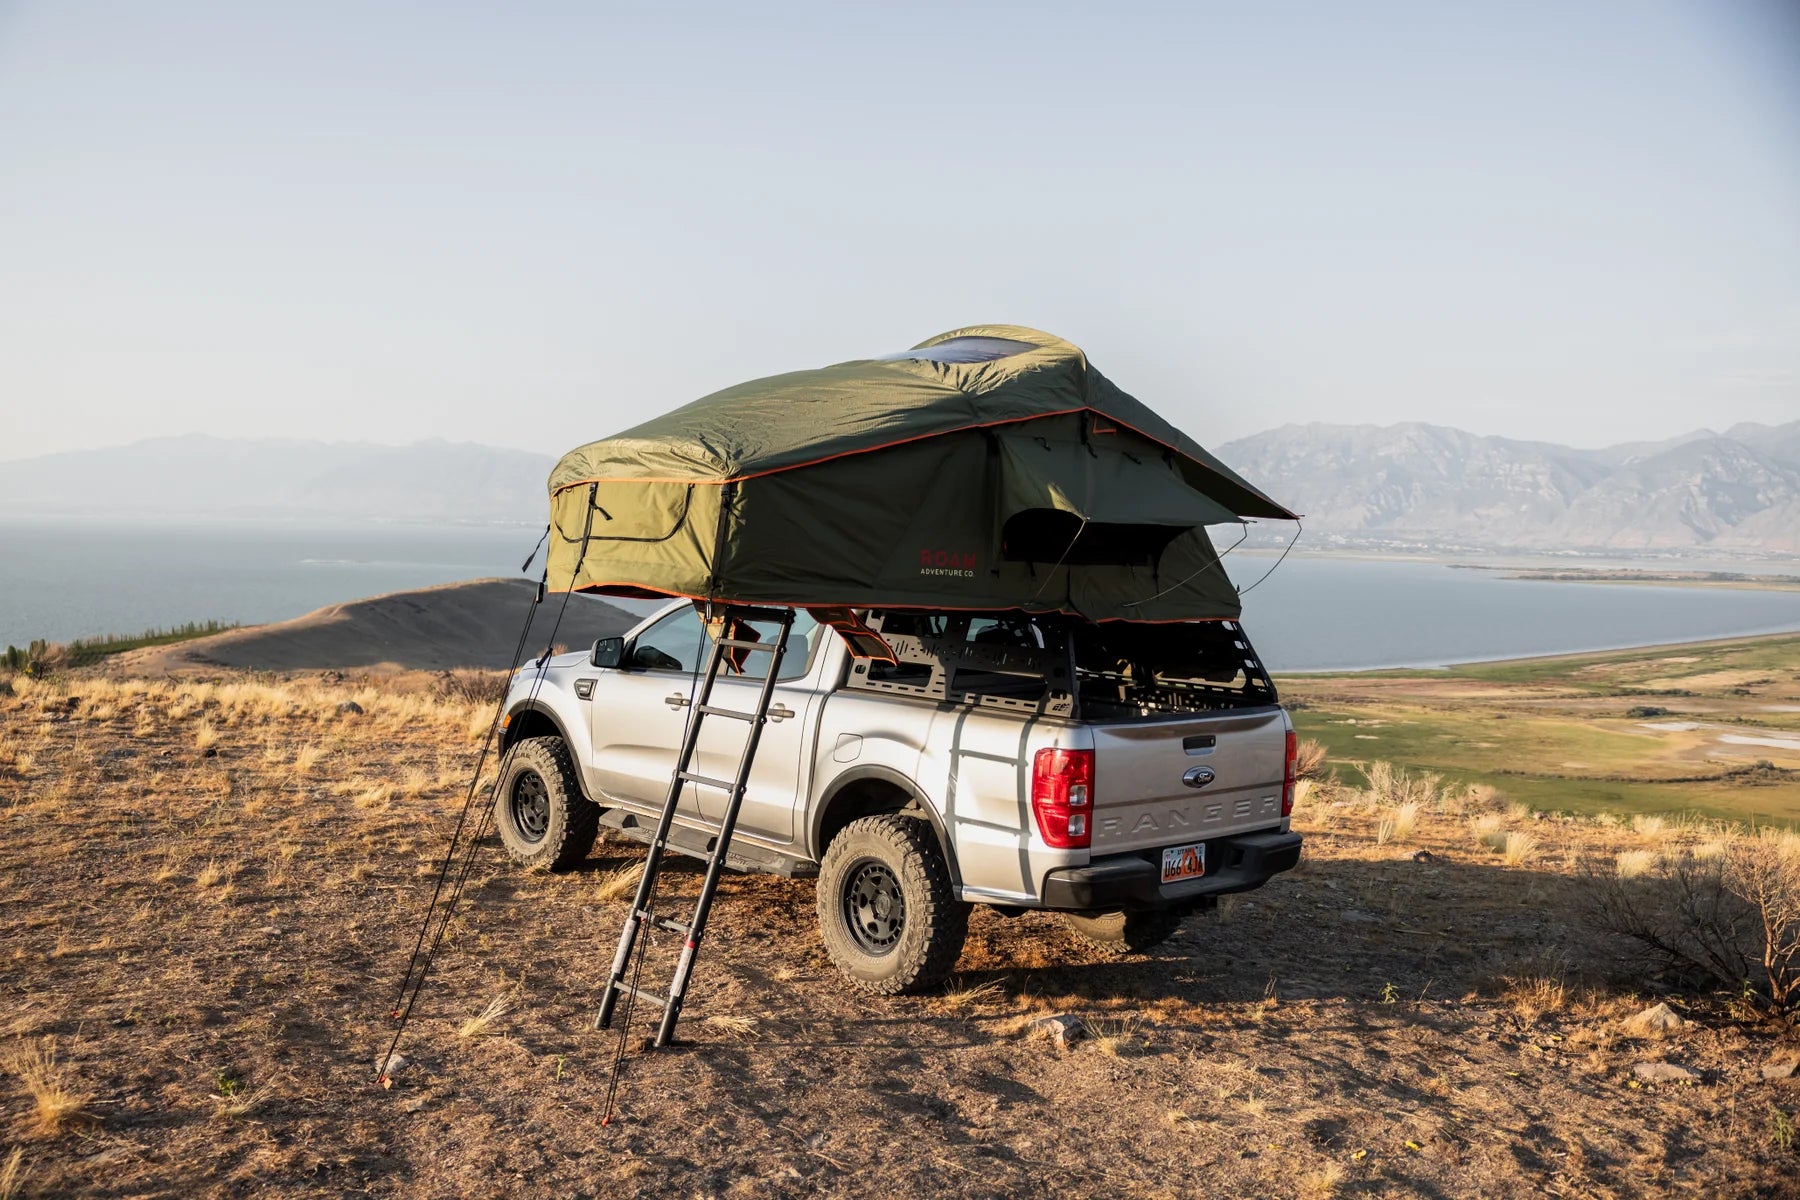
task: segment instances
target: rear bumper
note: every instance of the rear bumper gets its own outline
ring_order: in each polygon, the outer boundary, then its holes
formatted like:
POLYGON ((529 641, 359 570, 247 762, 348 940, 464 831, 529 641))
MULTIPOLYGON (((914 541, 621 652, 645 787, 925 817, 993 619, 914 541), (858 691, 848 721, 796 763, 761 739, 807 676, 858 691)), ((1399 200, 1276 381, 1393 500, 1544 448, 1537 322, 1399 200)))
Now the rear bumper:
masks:
POLYGON ((1078 911, 1118 909, 1149 910, 1181 906, 1221 895, 1255 889, 1277 874, 1293 868, 1299 861, 1303 839, 1299 833, 1274 831, 1217 838, 1206 842, 1207 873, 1200 878, 1165 885, 1160 882, 1160 851, 1102 857, 1083 867, 1060 868, 1047 873, 1041 894, 1044 909, 1078 911))

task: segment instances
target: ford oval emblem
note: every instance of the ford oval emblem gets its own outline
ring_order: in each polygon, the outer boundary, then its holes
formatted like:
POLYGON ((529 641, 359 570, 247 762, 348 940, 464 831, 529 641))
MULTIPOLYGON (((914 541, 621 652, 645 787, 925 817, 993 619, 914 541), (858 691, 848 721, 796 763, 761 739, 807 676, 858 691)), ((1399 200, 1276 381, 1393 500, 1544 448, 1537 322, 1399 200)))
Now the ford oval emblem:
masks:
POLYGON ((1185 785, 1194 788, 1201 788, 1213 782, 1216 777, 1213 770, 1204 766, 1197 766, 1189 769, 1183 774, 1182 781, 1185 785))

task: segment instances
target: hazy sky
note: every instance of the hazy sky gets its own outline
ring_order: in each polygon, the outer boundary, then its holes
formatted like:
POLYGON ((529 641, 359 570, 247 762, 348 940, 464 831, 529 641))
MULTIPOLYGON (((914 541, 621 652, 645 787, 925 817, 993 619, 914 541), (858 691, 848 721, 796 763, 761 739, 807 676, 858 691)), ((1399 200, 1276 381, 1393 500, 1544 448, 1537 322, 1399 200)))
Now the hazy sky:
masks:
POLYGON ((1800 6, 1788 0, 1474 4, 505 4, 0 3, 0 459, 186 432, 393 441, 435 436, 557 452, 744 378, 891 351, 963 323, 1009 320, 1075 340, 1115 380, 1208 444, 1288 421, 1434 421, 1486 432, 1590 445, 1800 416, 1800 6))

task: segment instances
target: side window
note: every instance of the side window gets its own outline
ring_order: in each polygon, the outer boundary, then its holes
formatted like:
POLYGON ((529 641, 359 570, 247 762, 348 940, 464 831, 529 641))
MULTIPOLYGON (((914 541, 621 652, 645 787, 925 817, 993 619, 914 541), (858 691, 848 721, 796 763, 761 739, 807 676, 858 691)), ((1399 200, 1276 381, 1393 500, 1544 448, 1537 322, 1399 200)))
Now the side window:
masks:
MULTIPOLYGON (((806 674, 810 666, 812 654, 822 639, 824 629, 807 612, 796 612, 788 637, 778 681, 794 680, 806 674)), ((741 662, 741 671, 732 667, 733 658, 728 658, 726 665, 721 668, 721 677, 759 681, 765 677, 772 656, 762 652, 739 653, 735 660, 741 662)), ((740 630, 740 637, 746 632, 754 634, 754 639, 765 643, 776 636, 780 626, 773 622, 755 621, 745 623, 748 629, 740 630)))
POLYGON ((692 673, 703 667, 706 648, 702 627, 696 610, 689 605, 666 616, 639 636, 633 646, 629 665, 635 669, 658 670, 692 673))
MULTIPOLYGON (((691 605, 670 614, 641 634, 633 646, 630 665, 634 669, 694 673, 704 669, 709 648, 697 611, 691 605)), ((806 674, 814 651, 825 628, 804 612, 798 612, 793 623, 778 680, 794 680, 806 674)), ((721 678, 759 680, 765 677, 771 657, 768 653, 735 651, 721 668, 721 678), (741 662, 741 670, 733 668, 732 662, 741 662)), ((761 641, 773 638, 780 627, 774 622, 748 622, 738 636, 761 641)))

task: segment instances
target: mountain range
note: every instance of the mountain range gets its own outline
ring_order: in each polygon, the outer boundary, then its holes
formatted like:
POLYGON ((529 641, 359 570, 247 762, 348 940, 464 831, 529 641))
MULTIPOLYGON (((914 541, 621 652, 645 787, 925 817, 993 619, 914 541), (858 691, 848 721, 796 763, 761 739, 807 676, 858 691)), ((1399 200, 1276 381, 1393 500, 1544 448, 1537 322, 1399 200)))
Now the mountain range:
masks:
POLYGON ((1718 434, 1706 429, 1661 442, 1624 443, 1595 450, 1480 435, 1419 422, 1389 426, 1309 424, 1284 426, 1218 446, 1219 457, 1305 517, 1306 544, 1352 548, 1517 550, 1607 553, 1707 553, 1792 555, 1800 552, 1800 421, 1779 425, 1739 424, 1718 434))
MULTIPOLYGON (((1800 420, 1781 425, 1738 424, 1719 434, 1705 429, 1662 442, 1628 442, 1595 450, 1487 436, 1438 425, 1288 425, 1214 447, 1221 458, 1305 518, 1305 545, 1312 548, 1754 555, 1800 555, 1800 420)), ((438 439, 405 446, 292 440, 246 440, 190 435, 0 463, 0 515, 129 513, 138 516, 377 520, 535 524, 543 519, 550 455, 438 439)))
POLYGON ((127 514, 139 516, 432 521, 459 523, 541 523, 548 505, 544 484, 553 461, 548 455, 477 444, 428 440, 404 446, 283 439, 228 439, 203 434, 149 439, 122 446, 47 455, 0 464, 0 513, 41 515, 127 514))

